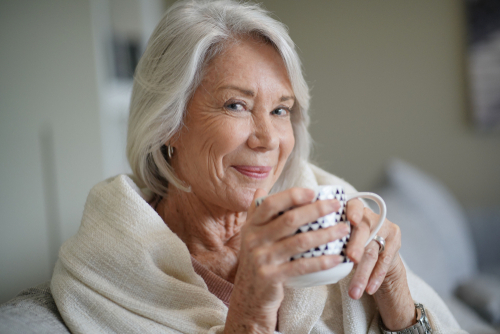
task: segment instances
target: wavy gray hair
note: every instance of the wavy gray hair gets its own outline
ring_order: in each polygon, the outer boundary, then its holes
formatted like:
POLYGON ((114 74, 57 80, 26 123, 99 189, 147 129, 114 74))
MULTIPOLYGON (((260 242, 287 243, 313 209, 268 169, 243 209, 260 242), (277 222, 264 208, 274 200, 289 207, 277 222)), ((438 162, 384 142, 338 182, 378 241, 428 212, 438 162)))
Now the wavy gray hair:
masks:
POLYGON ((149 39, 147 47, 136 69, 131 100, 127 140, 127 157, 139 186, 148 188, 158 195, 166 195, 169 183, 185 191, 190 191, 189 185, 185 185, 175 174, 165 154, 165 146, 183 125, 187 105, 195 90, 201 82, 206 64, 223 50, 227 42, 246 36, 257 37, 274 46, 281 56, 286 67, 296 99, 291 119, 296 143, 282 173, 270 192, 277 192, 293 186, 300 179, 302 162, 308 161, 310 150, 310 137, 307 129, 309 122, 308 110, 309 106, 309 90, 301 70, 301 64, 294 45, 284 25, 271 17, 267 11, 255 4, 224 0, 211 1, 201 0, 176 2, 165 14, 149 39))

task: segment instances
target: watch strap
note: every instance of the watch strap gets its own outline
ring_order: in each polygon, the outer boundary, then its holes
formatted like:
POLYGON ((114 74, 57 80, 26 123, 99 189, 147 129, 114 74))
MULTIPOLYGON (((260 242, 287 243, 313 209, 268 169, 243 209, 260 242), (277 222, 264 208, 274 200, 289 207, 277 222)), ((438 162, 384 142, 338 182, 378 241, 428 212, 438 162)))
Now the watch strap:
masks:
POLYGON ((432 334, 432 329, 429 322, 424 308, 422 304, 416 303, 415 304, 417 317, 416 315, 416 324, 413 325, 402 330, 394 331, 389 330, 384 326, 381 318, 379 318, 379 328, 383 334, 432 334))

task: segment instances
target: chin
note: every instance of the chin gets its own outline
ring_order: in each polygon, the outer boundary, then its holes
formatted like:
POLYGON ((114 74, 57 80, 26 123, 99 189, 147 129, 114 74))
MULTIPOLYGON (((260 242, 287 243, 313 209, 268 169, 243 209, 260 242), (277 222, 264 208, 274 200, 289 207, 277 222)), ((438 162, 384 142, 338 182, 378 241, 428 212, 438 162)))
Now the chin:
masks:
POLYGON ((238 193, 229 194, 228 202, 229 202, 232 211, 239 212, 247 212, 252 203, 254 195, 256 188, 241 188, 234 191, 238 193))

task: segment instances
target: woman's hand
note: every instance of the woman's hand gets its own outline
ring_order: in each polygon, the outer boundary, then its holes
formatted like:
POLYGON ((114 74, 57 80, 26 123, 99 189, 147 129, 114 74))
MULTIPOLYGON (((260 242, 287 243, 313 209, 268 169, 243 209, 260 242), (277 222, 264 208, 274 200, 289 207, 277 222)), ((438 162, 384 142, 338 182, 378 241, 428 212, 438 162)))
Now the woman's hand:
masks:
POLYGON ((260 189, 256 191, 253 202, 247 214, 247 220, 241 232, 241 245, 238 268, 226 323, 225 333, 272 333, 276 329, 277 313, 284 296, 283 284, 288 278, 331 268, 344 261, 341 256, 333 255, 290 261, 292 256, 318 246, 341 238, 348 233, 348 227, 344 224, 340 224, 324 229, 295 235, 296 230, 303 225, 338 210, 340 206, 337 200, 324 200, 311 203, 315 194, 312 189, 293 188, 267 197, 259 207, 255 207, 255 199, 266 195, 265 191, 260 189))
POLYGON ((354 299, 359 299, 365 291, 374 297, 378 307, 385 326, 391 330, 401 330, 415 323, 415 306, 408 287, 405 268, 399 255, 399 250, 401 246, 401 233, 399 227, 386 219, 377 235, 385 239, 385 250, 379 254, 379 244, 372 240, 365 248, 364 246, 370 235, 372 229, 379 220, 379 216, 369 209, 364 207, 363 203, 357 199, 347 202, 347 219, 351 222, 352 232, 347 248, 347 255, 356 265, 356 270, 349 286, 349 296, 354 299))

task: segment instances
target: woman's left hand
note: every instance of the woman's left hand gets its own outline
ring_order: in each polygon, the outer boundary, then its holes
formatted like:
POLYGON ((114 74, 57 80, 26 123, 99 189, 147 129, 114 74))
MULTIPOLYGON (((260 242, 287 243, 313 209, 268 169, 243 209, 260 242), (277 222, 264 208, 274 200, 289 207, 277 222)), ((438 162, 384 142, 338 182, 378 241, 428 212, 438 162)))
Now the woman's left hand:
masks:
POLYGON ((364 206, 360 199, 352 199, 347 204, 347 218, 351 223, 352 230, 350 240, 347 247, 347 257, 356 264, 356 269, 349 286, 349 294, 352 299, 359 299, 365 291, 374 297, 385 325, 389 330, 401 330, 415 323, 415 306, 408 287, 405 268, 399 254, 399 250, 401 246, 401 233, 398 226, 386 219, 377 234, 385 240, 385 250, 379 254, 379 244, 372 240, 365 248, 365 245, 373 228, 379 220, 379 215, 364 206))

